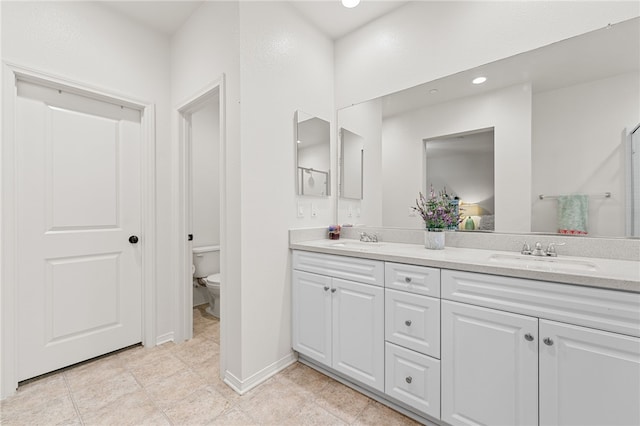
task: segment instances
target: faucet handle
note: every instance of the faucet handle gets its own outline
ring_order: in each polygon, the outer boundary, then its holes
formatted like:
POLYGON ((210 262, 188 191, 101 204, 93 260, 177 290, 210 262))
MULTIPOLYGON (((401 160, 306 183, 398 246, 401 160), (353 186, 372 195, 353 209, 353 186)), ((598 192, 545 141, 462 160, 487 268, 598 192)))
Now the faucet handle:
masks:
POLYGON ((530 255, 532 252, 530 245, 526 242, 525 241, 521 250, 521 254, 526 255, 530 255))
POLYGON ((556 243, 552 242, 550 243, 549 243, 545 252, 547 256, 553 257, 557 257, 556 246, 562 246, 566 244, 567 243, 556 243))

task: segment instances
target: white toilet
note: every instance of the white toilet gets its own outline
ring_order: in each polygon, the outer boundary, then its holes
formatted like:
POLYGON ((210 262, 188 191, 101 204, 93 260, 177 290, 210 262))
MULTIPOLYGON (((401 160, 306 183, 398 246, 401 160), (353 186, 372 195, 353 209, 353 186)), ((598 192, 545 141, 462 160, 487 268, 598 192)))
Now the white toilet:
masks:
POLYGON ((207 291, 206 293, 209 304, 205 311, 219 319, 220 313, 220 246, 205 246, 193 248, 193 276, 200 283, 206 285, 207 291))

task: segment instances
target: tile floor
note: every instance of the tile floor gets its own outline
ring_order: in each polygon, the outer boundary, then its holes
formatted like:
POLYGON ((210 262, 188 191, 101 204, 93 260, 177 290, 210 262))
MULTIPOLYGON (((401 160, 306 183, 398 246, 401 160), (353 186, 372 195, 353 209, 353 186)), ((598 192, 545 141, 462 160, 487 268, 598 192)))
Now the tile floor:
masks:
POLYGON ((194 308, 194 338, 181 344, 168 343, 149 349, 135 347, 59 371, 23 384, 15 395, 1 402, 0 424, 9 426, 18 425, 227 425, 418 425, 414 421, 343 385, 299 363, 294 364, 243 396, 239 396, 222 382, 215 367, 219 361, 219 321, 204 312, 204 307, 194 308))

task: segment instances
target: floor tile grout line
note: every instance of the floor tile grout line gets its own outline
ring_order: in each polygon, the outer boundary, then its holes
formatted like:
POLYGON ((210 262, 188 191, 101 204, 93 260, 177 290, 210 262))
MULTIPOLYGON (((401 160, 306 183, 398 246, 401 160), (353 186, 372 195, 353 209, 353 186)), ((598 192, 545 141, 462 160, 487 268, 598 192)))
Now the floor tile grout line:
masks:
POLYGON ((77 404, 67 377, 65 371, 64 371, 60 373, 62 376, 66 388, 79 420, 80 420, 81 425, 85 426, 85 423, 81 413, 77 404))

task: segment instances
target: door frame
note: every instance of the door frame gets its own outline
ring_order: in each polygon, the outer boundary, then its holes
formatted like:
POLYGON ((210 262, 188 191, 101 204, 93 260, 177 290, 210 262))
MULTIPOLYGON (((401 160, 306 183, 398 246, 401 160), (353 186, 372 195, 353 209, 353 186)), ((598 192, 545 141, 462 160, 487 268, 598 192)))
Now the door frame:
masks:
POLYGON ((114 92, 40 71, 3 61, 2 66, 2 106, 0 113, 2 120, 2 143, 0 151, 0 164, 2 168, 0 175, 0 199, 2 206, 0 213, 0 306, 2 310, 0 318, 0 400, 14 394, 18 385, 17 376, 17 316, 18 312, 17 265, 17 183, 15 126, 17 89, 17 81, 27 81, 102 101, 123 105, 141 111, 141 155, 140 159, 141 181, 141 226, 140 233, 142 237, 142 345, 147 346, 156 346, 156 293, 155 289, 156 235, 155 154, 156 150, 155 129, 155 105, 149 102, 137 100, 114 92))
MULTIPOLYGON (((226 184, 226 149, 225 74, 221 74, 218 78, 210 82, 176 106, 178 125, 177 151, 175 167, 177 174, 174 203, 175 208, 174 215, 176 221, 174 231, 175 250, 173 258, 178 259, 175 270, 174 281, 178 283, 176 296, 178 313, 174 339, 177 343, 193 337, 193 276, 191 271, 192 259, 192 242, 186 237, 192 232, 191 165, 191 130, 189 124, 189 115, 205 102, 218 95, 219 117, 219 136, 220 146, 219 151, 220 165, 218 170, 220 186, 220 265, 221 281, 223 281, 226 273, 226 254, 224 249, 227 245, 226 184)), ((224 348, 226 339, 225 322, 223 318, 228 293, 221 288, 220 293, 221 308, 220 321, 220 346, 224 348)), ((224 371, 226 364, 225 350, 220 350, 220 371, 224 371)))

